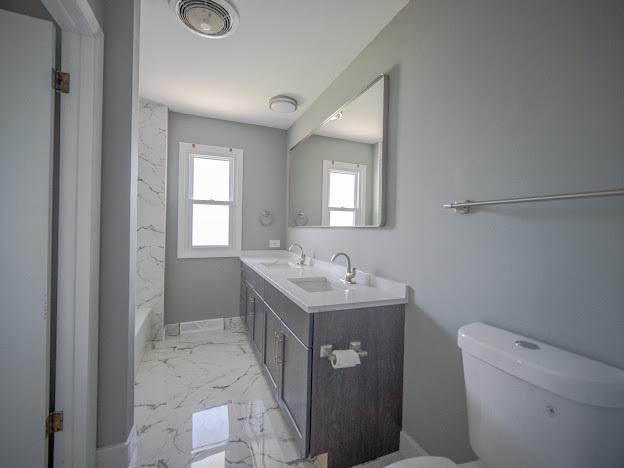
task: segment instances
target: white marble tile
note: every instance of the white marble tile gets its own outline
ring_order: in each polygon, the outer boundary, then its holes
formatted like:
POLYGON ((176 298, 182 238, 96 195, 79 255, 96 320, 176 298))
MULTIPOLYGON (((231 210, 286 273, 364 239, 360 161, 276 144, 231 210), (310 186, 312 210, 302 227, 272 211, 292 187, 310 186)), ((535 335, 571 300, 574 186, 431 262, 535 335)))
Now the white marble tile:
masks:
POLYGON ((301 460, 295 445, 243 331, 234 326, 225 330, 166 338, 162 341, 152 343, 138 369, 135 386, 135 422, 138 434, 138 467, 197 468, 222 466, 227 467, 269 467, 288 466, 305 468, 315 466, 315 460, 301 460))
POLYGON ((139 154, 137 200, 137 257, 136 308, 149 307, 153 312, 151 323, 152 327, 150 333, 151 339, 162 339, 164 316, 164 281, 166 202, 166 178, 167 156, 168 110, 165 106, 145 102, 140 104, 139 123, 139 154))

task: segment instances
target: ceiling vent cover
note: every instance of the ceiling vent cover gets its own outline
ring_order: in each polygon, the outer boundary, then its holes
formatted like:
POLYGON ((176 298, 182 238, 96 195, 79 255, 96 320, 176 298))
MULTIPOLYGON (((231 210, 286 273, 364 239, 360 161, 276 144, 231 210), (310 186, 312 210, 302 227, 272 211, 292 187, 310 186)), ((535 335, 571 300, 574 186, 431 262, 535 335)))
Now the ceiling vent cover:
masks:
POLYGON ((169 0, 170 4, 180 19, 191 31, 204 37, 213 38, 217 39, 226 37, 234 32, 237 28, 239 24, 239 15, 235 8, 226 0, 169 0))

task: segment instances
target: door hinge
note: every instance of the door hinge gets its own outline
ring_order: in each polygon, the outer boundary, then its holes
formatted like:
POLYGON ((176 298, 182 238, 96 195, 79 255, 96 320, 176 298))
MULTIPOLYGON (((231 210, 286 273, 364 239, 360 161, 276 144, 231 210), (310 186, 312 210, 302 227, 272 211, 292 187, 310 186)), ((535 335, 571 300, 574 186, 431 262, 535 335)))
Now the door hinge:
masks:
POLYGON ((63 430, 63 418, 64 416, 62 411, 50 412, 46 419, 46 434, 49 435, 59 432, 63 430))
POLYGON ((70 89, 70 74, 66 72, 63 72, 57 69, 52 69, 52 86, 54 90, 58 93, 64 94, 69 93, 70 89))

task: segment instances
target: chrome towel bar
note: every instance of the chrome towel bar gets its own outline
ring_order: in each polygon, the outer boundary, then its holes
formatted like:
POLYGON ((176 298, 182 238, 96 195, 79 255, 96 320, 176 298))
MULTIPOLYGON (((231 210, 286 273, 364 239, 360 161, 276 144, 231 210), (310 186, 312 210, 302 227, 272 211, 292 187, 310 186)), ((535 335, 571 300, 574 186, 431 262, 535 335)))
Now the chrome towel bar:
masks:
POLYGON ((454 201, 451 203, 442 205, 445 208, 450 208, 454 209, 456 213, 465 214, 470 213, 470 208, 480 206, 497 205, 525 203, 551 201, 588 198, 619 196, 624 196, 624 189, 616 189, 612 190, 574 193, 526 197, 512 198, 491 200, 479 201, 463 200, 465 201, 454 201))

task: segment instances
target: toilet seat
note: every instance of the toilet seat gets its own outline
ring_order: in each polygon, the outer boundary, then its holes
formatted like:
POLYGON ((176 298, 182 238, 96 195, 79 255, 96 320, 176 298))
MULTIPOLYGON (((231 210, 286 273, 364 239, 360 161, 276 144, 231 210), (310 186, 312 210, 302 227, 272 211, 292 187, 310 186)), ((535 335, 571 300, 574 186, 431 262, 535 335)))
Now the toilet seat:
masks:
POLYGON ((387 468, 457 468, 457 465, 448 458, 440 457, 431 457, 428 456, 424 457, 418 457, 401 460, 386 467, 387 468))

